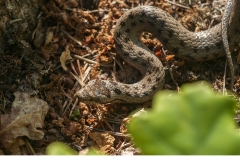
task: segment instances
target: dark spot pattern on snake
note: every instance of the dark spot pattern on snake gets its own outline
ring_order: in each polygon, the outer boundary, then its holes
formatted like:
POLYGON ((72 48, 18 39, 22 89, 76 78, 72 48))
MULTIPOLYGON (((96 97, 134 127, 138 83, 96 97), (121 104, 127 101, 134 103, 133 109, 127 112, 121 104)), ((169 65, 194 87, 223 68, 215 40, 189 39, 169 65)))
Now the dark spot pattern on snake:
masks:
POLYGON ((207 58, 208 60, 208 56, 202 56, 202 58, 206 60, 207 58))
POLYGON ((126 24, 123 20, 120 24, 121 27, 125 27, 126 25, 126 24))
POLYGON ((138 90, 138 86, 134 86, 134 89, 137 90, 138 90))
POLYGON ((137 26, 136 25, 136 22, 132 22, 131 25, 133 27, 137 26))
POLYGON ((125 85, 125 88, 127 89, 131 88, 127 85, 125 85))
POLYGON ((153 26, 155 24, 153 22, 149 21, 147 21, 147 23, 153 26))
POLYGON ((119 32, 117 32, 116 35, 119 39, 121 35, 121 33, 119 32))
POLYGON ((133 19, 134 17, 132 12, 131 12, 128 17, 129 19, 133 19))
POLYGON ((219 53, 214 53, 214 55, 213 53, 214 57, 218 58, 219 57, 220 57, 219 53))
POLYGON ((180 48, 177 47, 173 48, 173 52, 174 54, 178 54, 179 53, 179 49, 180 48))
POLYGON ((120 89, 116 88, 115 87, 114 92, 119 95, 122 93, 120 89))
POLYGON ((157 79, 156 77, 156 82, 158 82, 162 79, 159 77, 157 79))
POLYGON ((142 18, 143 17, 147 15, 146 14, 145 10, 142 10, 140 14, 142 18))
POLYGON ((173 32, 169 32, 168 35, 169 38, 172 38, 173 36, 173 32))
POLYGON ((144 62, 140 63, 142 64, 142 66, 146 67, 148 65, 144 62))
POLYGON ((153 57, 149 57, 147 58, 148 62, 153 62, 153 60, 154 62, 153 57))
POLYGON ((135 90, 134 95, 134 97, 139 97, 138 91, 137 93, 135 90))
POLYGON ((193 53, 197 53, 198 50, 195 48, 193 49, 193 53))
POLYGON ((133 96, 128 92, 126 92, 127 97, 128 96, 133 96))
POLYGON ((209 46, 206 46, 204 47, 207 52, 211 49, 210 48, 209 46))
POLYGON ((163 29, 158 29, 158 33, 161 34, 162 30, 163 29))
POLYGON ((139 60, 136 58, 131 59, 136 62, 137 61, 139 60))
POLYGON ((164 38, 163 41, 166 45, 168 43, 168 39, 166 38, 164 38))
POLYGON ((144 96, 148 96, 150 94, 146 92, 143 93, 144 96))
POLYGON ((193 60, 191 61, 195 60, 191 55, 186 55, 186 58, 189 60, 193 60))
POLYGON ((103 89, 102 91, 101 89, 101 94, 104 95, 109 98, 111 97, 110 91, 107 89, 103 89))
POLYGON ((179 41, 179 44, 183 47, 185 47, 185 43, 183 41, 179 41))
POLYGON ((152 90, 156 90, 157 88, 154 86, 151 87, 152 90))
POLYGON ((123 47, 121 43, 119 43, 118 42, 117 47, 122 48, 123 47))
POLYGON ((139 51, 138 54, 139 55, 141 56, 144 55, 144 52, 139 51))
POLYGON ((133 50, 133 48, 130 44, 130 46, 128 46, 128 50, 131 51, 133 50))
POLYGON ((130 29, 128 28, 124 31, 127 33, 131 32, 130 31, 130 29))
POLYGON ((117 85, 119 83, 112 81, 111 84, 113 85, 117 85))
POLYGON ((215 44, 219 49, 222 48, 222 43, 221 42, 218 42, 215 44))

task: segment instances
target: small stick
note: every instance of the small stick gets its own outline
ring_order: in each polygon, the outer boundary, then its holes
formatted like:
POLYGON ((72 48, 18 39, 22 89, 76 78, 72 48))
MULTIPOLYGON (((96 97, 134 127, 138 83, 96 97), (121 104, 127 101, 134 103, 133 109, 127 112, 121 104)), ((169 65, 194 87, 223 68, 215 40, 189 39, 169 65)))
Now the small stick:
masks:
POLYGON ((223 96, 225 93, 225 84, 226 78, 227 64, 227 58, 226 61, 224 69, 223 83, 223 96))
POLYGON ((175 5, 179 7, 186 8, 184 9, 189 9, 191 8, 180 4, 178 4, 168 0, 165 0, 169 3, 175 5))
POLYGON ((167 68, 168 66, 169 72, 170 74, 172 79, 177 87, 178 91, 179 93, 180 91, 180 89, 177 82, 176 81, 174 77, 171 69, 168 62, 167 62, 166 58, 166 54, 164 50, 165 49, 162 49, 163 53, 164 59, 166 62, 167 68))
POLYGON ((112 67, 112 64, 108 64, 100 63, 97 62, 83 57, 78 55, 73 55, 71 56, 85 61, 89 63, 95 64, 99 64, 100 66, 111 67, 112 67))
POLYGON ((93 53, 93 51, 88 47, 84 45, 78 40, 69 34, 68 35, 68 31, 67 33, 64 29, 61 28, 61 31, 68 37, 72 40, 74 41, 80 46, 88 51, 88 53, 94 54, 93 53))

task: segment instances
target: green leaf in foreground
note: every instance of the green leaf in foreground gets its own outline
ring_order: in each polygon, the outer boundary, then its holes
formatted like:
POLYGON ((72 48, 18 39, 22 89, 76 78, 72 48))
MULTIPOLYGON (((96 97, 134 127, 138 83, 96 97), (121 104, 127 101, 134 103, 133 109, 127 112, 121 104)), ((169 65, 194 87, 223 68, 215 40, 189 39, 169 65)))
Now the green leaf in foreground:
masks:
POLYGON ((61 142, 54 142, 50 144, 46 149, 46 154, 49 155, 77 155, 77 152, 73 150, 68 146, 65 144, 61 142))
POLYGON ((205 85, 199 85, 196 83, 184 85, 182 88, 182 93, 179 94, 174 92, 166 91, 162 91, 156 94, 153 100, 153 108, 148 111, 148 113, 143 114, 133 119, 132 120, 129 125, 129 131, 133 136, 136 145, 140 147, 143 154, 176 154, 180 155, 205 154, 229 154, 240 154, 240 136, 236 129, 236 125, 233 119, 234 117, 234 107, 236 106, 236 102, 232 98, 217 94, 211 90, 209 86, 205 85))
MULTIPOLYGON (((46 154, 49 155, 78 155, 78 153, 68 146, 62 142, 55 141, 57 142, 54 142, 47 146, 46 150, 46 154)), ((103 155, 92 148, 89 148, 87 152, 88 153, 82 154, 85 155, 103 155)))

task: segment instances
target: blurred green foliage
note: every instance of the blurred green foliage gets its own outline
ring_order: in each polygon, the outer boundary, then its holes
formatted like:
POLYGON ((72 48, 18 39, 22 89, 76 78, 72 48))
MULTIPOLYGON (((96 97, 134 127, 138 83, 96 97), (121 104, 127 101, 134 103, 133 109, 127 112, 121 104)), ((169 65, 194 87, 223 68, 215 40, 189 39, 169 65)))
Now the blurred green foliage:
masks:
POLYGON ((183 92, 179 93, 168 91, 162 91, 156 94, 153 100, 153 107, 141 115, 135 118, 133 118, 128 127, 129 132, 131 133, 136 144, 142 151, 143 154, 150 155, 225 155, 240 154, 240 134, 238 133, 236 125, 234 121, 234 107, 236 107, 236 101, 229 97, 217 94, 218 93, 213 92, 210 86, 205 84, 199 85, 199 81, 198 83, 188 84, 184 85, 181 90, 183 92))
POLYGON ((65 144, 61 142, 54 142, 49 145, 48 146, 46 149, 46 154, 49 155, 77 155, 77 152, 75 151, 65 144))
MULTIPOLYGON (((78 155, 78 153, 62 142, 54 142, 49 145, 48 146, 46 149, 46 155, 78 155)), ((97 153, 93 148, 89 148, 89 149, 86 155, 103 155, 99 153, 101 152, 99 152, 97 153)))

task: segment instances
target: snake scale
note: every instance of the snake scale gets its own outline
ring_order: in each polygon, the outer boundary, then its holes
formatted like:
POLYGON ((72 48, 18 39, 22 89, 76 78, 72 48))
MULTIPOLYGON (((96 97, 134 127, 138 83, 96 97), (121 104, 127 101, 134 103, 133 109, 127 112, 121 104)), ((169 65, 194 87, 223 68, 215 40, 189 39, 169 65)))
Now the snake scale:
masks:
MULTIPOLYGON (((87 103, 132 103, 141 103, 150 100, 157 91, 163 87, 165 78, 164 67, 158 58, 140 41, 141 32, 149 32, 159 39, 165 48, 176 55, 176 56, 185 60, 194 61, 205 61, 214 59, 225 55, 222 42, 221 31, 221 23, 205 31, 194 33, 186 29, 178 22, 166 12, 158 8, 151 6, 140 6, 130 10, 123 14, 117 22, 114 32, 114 40, 118 55, 131 65, 140 71, 143 77, 139 82, 132 84, 128 84, 112 81, 96 79, 89 81, 85 86, 76 93, 80 101, 87 103)), ((230 50, 231 51, 240 44, 240 0, 235 0, 233 9, 231 11, 231 17, 228 27, 228 39, 230 50)))

